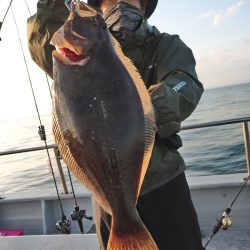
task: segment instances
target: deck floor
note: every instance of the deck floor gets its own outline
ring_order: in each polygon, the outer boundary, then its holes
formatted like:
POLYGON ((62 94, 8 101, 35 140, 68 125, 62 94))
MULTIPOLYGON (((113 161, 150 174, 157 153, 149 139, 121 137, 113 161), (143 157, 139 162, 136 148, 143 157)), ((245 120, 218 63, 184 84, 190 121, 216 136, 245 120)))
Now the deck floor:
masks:
MULTIPOLYGON (((0 242, 1 250, 25 250, 29 249, 36 250, 58 250, 56 249, 65 250, 69 249, 74 250, 79 250, 80 245, 82 250, 99 250, 98 243, 96 235, 66 235, 36 236, 30 236, 8 237, 0 237, 0 242)), ((250 235, 239 231, 238 233, 232 232, 219 232, 213 239, 209 245, 206 250, 250 250, 250 235)), ((205 238, 204 243, 205 245, 206 240, 205 238)))
MULTIPOLYGON (((250 233, 243 232, 239 231, 237 232, 233 231, 233 232, 226 231, 224 232, 220 232, 216 235, 214 237, 209 244, 206 249, 207 250, 249 250, 250 248, 250 233)), ((203 239, 203 242, 204 246, 207 241, 207 239, 203 239)))

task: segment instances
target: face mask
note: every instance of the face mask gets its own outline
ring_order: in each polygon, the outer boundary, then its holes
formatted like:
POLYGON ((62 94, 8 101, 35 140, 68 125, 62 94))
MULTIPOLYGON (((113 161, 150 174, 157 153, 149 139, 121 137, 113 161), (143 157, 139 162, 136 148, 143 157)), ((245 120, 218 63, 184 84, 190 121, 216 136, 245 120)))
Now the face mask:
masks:
POLYGON ((104 18, 109 29, 115 37, 120 43, 126 43, 133 34, 133 33, 140 24, 143 19, 143 16, 140 10, 132 5, 122 2, 120 2, 114 5, 104 13, 104 18))

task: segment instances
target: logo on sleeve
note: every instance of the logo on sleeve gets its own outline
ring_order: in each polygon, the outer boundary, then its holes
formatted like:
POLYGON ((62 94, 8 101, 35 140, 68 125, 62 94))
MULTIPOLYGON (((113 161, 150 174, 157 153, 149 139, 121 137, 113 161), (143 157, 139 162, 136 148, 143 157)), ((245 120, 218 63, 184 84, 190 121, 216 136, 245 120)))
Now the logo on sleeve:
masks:
POLYGON ((178 91, 180 90, 187 85, 187 83, 183 81, 180 82, 173 87, 173 90, 177 92, 178 91))

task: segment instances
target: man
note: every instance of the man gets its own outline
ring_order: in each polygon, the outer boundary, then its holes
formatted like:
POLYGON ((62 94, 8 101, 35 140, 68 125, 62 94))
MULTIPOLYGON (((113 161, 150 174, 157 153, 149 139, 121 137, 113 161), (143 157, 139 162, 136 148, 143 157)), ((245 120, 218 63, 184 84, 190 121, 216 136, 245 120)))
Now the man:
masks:
MULTIPOLYGON (((148 25, 147 20, 156 8, 157 0, 89 0, 88 3, 101 9, 108 28, 121 45, 124 54, 131 59, 139 71, 149 92, 155 111, 157 126, 156 139, 152 155, 137 204, 137 209, 141 218, 153 237, 160 250, 202 250, 200 231, 196 213, 191 200, 189 188, 184 174, 185 164, 177 150, 181 145, 181 139, 177 134, 180 129, 180 123, 190 115, 196 107, 203 92, 203 88, 197 77, 195 70, 195 60, 191 50, 180 40, 179 36, 161 33, 154 27, 148 25)), ((63 0, 39 0, 37 14, 28 19, 28 38, 30 53, 35 62, 48 74, 52 77, 52 59, 51 54, 54 47, 49 44, 52 35, 64 22, 69 14, 63 0)), ((103 249, 106 249, 110 229, 111 217, 103 211, 97 203, 95 207, 96 215, 96 225, 97 233, 103 249)))

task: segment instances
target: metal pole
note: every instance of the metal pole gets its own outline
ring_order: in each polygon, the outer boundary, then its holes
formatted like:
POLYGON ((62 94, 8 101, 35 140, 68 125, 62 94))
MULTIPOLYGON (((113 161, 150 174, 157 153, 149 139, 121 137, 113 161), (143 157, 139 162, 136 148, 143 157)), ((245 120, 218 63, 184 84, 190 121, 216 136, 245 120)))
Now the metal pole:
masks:
MULTIPOLYGON (((9 150, 0 152, 0 156, 2 156, 21 153, 31 152, 43 150, 46 150, 46 147, 44 146, 38 146, 40 147, 24 148, 25 149, 9 150)), ((57 145, 55 144, 51 144, 53 145, 47 145, 47 147, 48 149, 57 148, 57 145)))
POLYGON ((243 132, 245 147, 246 158, 246 162, 248 174, 248 179, 250 176, 250 158, 249 143, 249 137, 248 122, 245 121, 243 124, 243 132))
POLYGON ((218 126, 233 124, 237 123, 242 122, 250 121, 250 117, 244 117, 240 118, 226 120, 223 120, 211 122, 204 123, 191 125, 182 126, 181 129, 182 131, 185 130, 195 129, 200 128, 204 128, 218 126))
POLYGON ((64 174, 62 168, 61 162, 60 161, 58 152, 56 148, 54 148, 54 152, 58 168, 60 176, 64 191, 64 194, 68 194, 69 193, 68 190, 64 174))

